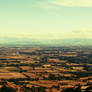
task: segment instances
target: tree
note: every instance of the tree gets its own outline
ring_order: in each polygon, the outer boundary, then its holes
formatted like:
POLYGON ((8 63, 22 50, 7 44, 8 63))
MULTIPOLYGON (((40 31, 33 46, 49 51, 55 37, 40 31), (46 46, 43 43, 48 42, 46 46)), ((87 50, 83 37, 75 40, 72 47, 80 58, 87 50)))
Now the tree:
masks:
POLYGON ((82 92, 81 89, 81 85, 77 85, 77 89, 76 87, 74 92, 82 92))
POLYGON ((7 87, 5 84, 0 90, 0 92, 15 92, 17 91, 12 88, 11 87, 7 87))
POLYGON ((92 87, 87 87, 89 88, 86 88, 84 92, 91 92, 92 91, 92 87))
POLYGON ((72 88, 67 88, 62 91, 63 92, 74 92, 74 89, 72 88))

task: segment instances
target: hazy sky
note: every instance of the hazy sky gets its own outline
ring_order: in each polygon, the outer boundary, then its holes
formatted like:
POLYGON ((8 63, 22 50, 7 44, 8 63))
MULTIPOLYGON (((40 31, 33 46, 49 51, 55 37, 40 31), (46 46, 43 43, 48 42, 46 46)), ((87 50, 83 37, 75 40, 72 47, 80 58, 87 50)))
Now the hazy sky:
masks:
POLYGON ((7 36, 12 37, 10 36, 19 37, 37 38, 44 39, 49 38, 51 39, 66 38, 83 37, 88 38, 92 38, 92 0, 0 0, 0 36, 7 37, 7 36))

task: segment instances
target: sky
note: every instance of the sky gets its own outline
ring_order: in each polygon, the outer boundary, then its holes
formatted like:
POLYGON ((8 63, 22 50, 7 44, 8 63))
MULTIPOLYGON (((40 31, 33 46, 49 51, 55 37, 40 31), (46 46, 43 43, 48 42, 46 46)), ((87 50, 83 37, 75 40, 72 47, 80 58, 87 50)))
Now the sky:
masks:
POLYGON ((88 38, 92 39, 92 0, 0 0, 0 37, 17 37, 24 38, 43 39, 59 39, 76 38, 88 38))

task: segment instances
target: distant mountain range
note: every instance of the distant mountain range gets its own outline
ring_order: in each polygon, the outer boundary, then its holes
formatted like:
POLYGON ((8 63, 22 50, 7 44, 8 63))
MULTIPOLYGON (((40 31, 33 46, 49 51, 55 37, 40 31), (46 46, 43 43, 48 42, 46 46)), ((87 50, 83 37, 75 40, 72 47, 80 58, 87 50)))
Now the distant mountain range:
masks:
POLYGON ((67 46, 87 46, 92 45, 92 39, 83 39, 79 38, 81 39, 77 38, 75 39, 65 39, 53 40, 50 42, 53 44, 67 46))
POLYGON ((81 38, 69 39, 60 39, 46 40, 42 40, 27 38, 15 38, 11 37, 9 38, 0 38, 0 45, 43 45, 56 46, 92 46, 92 39, 87 39, 83 38, 85 39, 81 38))

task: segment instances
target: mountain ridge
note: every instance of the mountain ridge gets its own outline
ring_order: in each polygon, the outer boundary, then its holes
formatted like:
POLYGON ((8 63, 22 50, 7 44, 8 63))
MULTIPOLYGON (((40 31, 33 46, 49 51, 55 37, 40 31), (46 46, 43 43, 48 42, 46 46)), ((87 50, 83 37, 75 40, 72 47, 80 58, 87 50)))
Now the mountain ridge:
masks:
POLYGON ((83 46, 92 45, 92 39, 82 38, 76 38, 62 39, 57 39, 47 40, 39 39, 25 38, 17 38, 11 37, 13 38, 1 38, 0 40, 0 44, 4 44, 2 45, 6 44, 17 45, 17 44, 24 45, 54 45, 61 46, 59 45, 63 46, 61 45, 66 46, 66 45, 69 46, 78 46, 76 45, 80 46, 78 45, 83 46))

